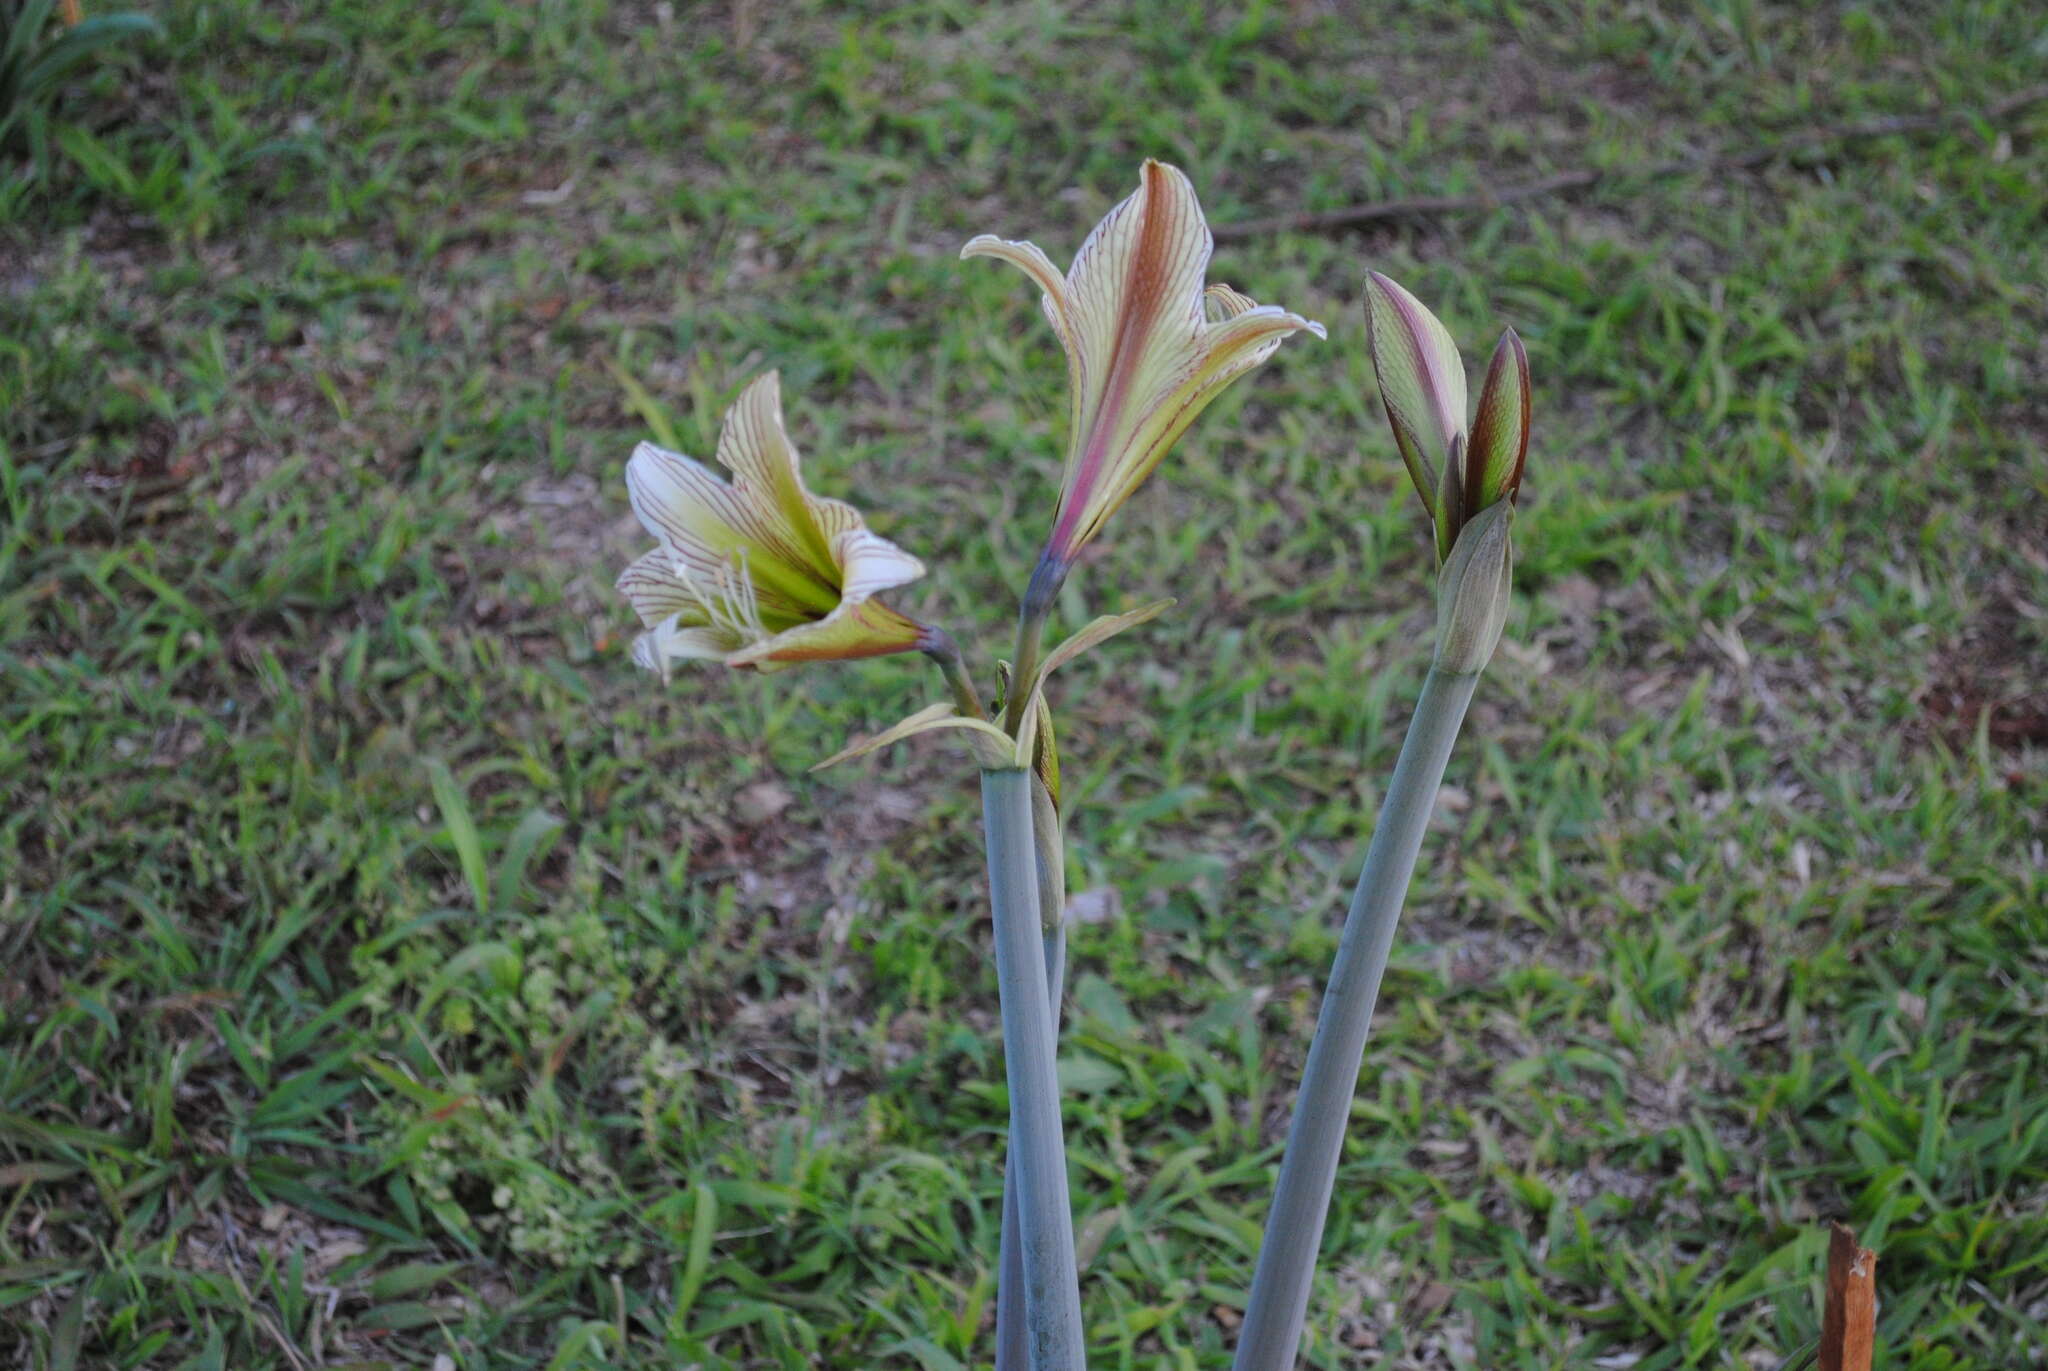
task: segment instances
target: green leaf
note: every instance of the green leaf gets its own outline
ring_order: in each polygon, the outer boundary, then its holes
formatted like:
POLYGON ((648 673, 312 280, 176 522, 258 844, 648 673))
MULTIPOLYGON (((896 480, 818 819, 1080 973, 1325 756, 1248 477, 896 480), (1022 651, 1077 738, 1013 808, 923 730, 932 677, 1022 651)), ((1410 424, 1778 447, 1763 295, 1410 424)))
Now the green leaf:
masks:
POLYGON ((397 1266, 381 1272, 371 1279, 368 1288, 369 1298, 380 1303, 428 1289, 441 1283, 465 1265, 459 1262, 411 1263, 397 1266))
POLYGON ((1020 765, 1013 759, 1017 752, 1007 734, 985 721, 957 715, 951 703, 941 702, 914 713, 876 735, 855 742, 809 768, 815 773, 882 748, 920 733, 943 729, 965 729, 973 732, 972 742, 979 762, 984 768, 1020 765))
POLYGON ((443 761, 431 757, 426 763, 431 785, 452 842, 480 913, 490 910, 490 894, 486 863, 478 830, 470 813, 463 790, 443 761))
POLYGON ((508 839, 500 859, 494 890, 492 907, 499 911, 508 911, 516 907, 528 866, 552 845, 552 840, 564 826, 563 820, 539 808, 533 808, 524 815, 508 839))
POLYGON ((1026 687, 1032 693, 1015 748, 1016 756, 1027 760, 1036 754, 1037 731, 1041 716, 1038 706, 1046 681, 1056 669, 1110 638, 1155 618, 1177 602, 1169 596, 1121 614, 1100 616, 1063 641, 1046 656, 1033 679, 1026 687))
POLYGON ((577 1366, 586 1364, 586 1358, 594 1358, 606 1344, 616 1341, 617 1333, 611 1325, 593 1320, 576 1325, 563 1337, 554 1356, 547 1364, 547 1371, 570 1371, 577 1366))
POLYGON ((60 1313, 52 1330, 52 1339, 49 1364, 51 1371, 75 1371, 83 1341, 84 1319, 90 1296, 91 1281, 82 1281, 60 1313))
POLYGON ((607 366, 626 395, 630 405, 654 435, 655 442, 663 448, 678 452, 683 451, 683 444, 673 422, 665 409, 652 393, 622 366, 615 362, 607 362, 607 366))
POLYGON ((128 12, 86 19, 42 52, 24 71, 20 83, 22 92, 33 94, 57 82, 100 50, 137 37, 161 37, 162 30, 155 20, 139 13, 128 12))
POLYGON ((692 1184, 694 1205, 686 1260, 677 1284, 672 1326, 686 1328, 685 1318, 701 1291, 707 1271, 718 1211, 717 1197, 714 1191, 700 1179, 692 1184))

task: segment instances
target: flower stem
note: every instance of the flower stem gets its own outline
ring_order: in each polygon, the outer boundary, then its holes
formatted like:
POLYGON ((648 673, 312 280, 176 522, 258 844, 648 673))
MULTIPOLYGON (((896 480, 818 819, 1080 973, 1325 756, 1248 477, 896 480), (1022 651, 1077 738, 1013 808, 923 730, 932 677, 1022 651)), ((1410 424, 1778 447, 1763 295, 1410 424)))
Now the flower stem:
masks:
POLYGON ((1038 670, 1042 652, 1044 630, 1055 600, 1067 574, 1068 565, 1042 552, 1020 604, 1018 632, 1003 726, 1013 737, 1017 736, 1038 670))
POLYGON ((1031 775, 1022 768, 1004 768, 981 772, 997 970, 1011 1113, 1011 1155, 1016 1163, 1017 1236, 1029 1371, 1083 1371, 1085 1353, 1054 1052, 1054 1038, 1032 819, 1031 775))
MULTIPOLYGON (((995 1371, 1026 1371, 1029 1365, 1024 1304, 1024 1277, 1018 1229, 1019 1222, 1015 1148, 1006 1157, 997 1297, 995 1371)), ((1040 927, 1056 1054, 1065 973, 1065 922, 1040 927)), ((1041 900, 1047 894, 1041 871, 1041 900)))
POLYGON ((949 633, 938 627, 927 627, 919 649, 941 669, 953 694, 956 707, 962 717, 985 719, 986 713, 959 646, 949 633))
POLYGON ((1426 678, 1383 804, 1348 914, 1308 1058, 1234 1361, 1234 1371, 1289 1371, 1297 1354, 1321 1239, 1377 994, 1435 798, 1479 673, 1449 674, 1432 669, 1426 678))

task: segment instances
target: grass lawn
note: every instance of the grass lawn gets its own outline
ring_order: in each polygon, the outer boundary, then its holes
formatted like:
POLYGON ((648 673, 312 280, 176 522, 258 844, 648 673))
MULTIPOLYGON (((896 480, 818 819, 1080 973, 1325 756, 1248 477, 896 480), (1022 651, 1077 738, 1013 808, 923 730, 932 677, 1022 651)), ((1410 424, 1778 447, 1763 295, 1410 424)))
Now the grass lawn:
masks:
POLYGON ((934 567, 903 602, 968 641, 985 678, 1047 522, 1064 434, 1065 368, 1020 276, 955 254, 974 232, 1033 238, 1062 262, 1152 154, 1188 169, 1215 224, 1362 200, 1469 193, 1593 165, 1621 175, 1509 208, 1224 242, 1213 275, 1326 322, 1214 406, 1069 584, 1061 624, 1175 594, 1177 609, 1063 672, 1057 691, 1079 900, 1062 1071, 1095 1367, 1225 1367, 1337 921, 1429 649, 1428 548, 1371 386, 1360 286, 1383 268, 1439 311, 1477 362, 1507 323, 1527 340, 1537 388, 1515 612, 1452 765, 1386 985, 1327 1238, 1304 1361, 1313 1368, 1769 1368, 1815 1332, 1825 1217, 1846 1217, 1881 1254, 1881 1369, 2048 1365, 2048 111, 1803 151, 1739 173, 1637 176, 1628 167, 1747 150, 1816 126, 1983 106, 2042 77, 2048 21, 2021 0, 1919 4, 1640 3, 827 5, 184 0, 158 10, 168 36, 72 83, 41 178, 13 155, 0 180, 0 1358, 4 1368, 950 1368, 987 1362, 1006 1107, 971 772, 942 737, 814 778, 809 763, 938 695, 914 658, 753 678, 698 670, 665 690, 625 660, 632 619, 609 581, 641 547, 620 472, 643 435, 707 456, 725 400, 774 365, 811 478, 934 567))

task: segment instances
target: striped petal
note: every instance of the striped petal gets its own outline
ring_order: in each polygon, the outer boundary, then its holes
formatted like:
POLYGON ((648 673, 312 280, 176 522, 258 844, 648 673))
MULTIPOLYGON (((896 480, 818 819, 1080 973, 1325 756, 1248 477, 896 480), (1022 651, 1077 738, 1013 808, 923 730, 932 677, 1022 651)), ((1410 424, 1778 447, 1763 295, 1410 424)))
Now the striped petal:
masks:
POLYGON ((819 527, 813 500, 802 484, 798 456, 787 435, 781 410, 778 373, 770 371, 750 383, 728 409, 721 430, 717 454, 719 462, 734 474, 734 486, 747 506, 754 510, 763 525, 772 526, 773 540, 782 544, 792 560, 805 561, 810 571, 829 577, 829 539, 819 527))
POLYGON ((895 544, 862 527, 845 530, 834 539, 832 555, 840 571, 842 601, 858 601, 917 580, 925 574, 925 565, 895 544))
POLYGON ((1152 400, 1109 478, 1091 501, 1080 524, 1080 541, 1085 544, 1150 475, 1171 448, 1207 407, 1231 382, 1270 358, 1287 336, 1300 331, 1326 337, 1324 326, 1276 306, 1262 306, 1232 291, 1234 311, 1225 321, 1206 328, 1180 374, 1152 400))
POLYGON ((1204 325, 1202 287, 1213 243, 1190 182, 1178 169, 1151 160, 1144 164, 1139 191, 1113 209, 1083 243, 1068 278, 1083 375, 1073 438, 1050 549, 1056 560, 1068 561, 1100 524, 1102 511, 1088 509, 1097 492, 1118 484, 1114 470, 1130 437, 1162 394, 1172 389, 1195 355, 1204 325))
POLYGON ((643 527, 675 555, 707 570, 724 562, 740 547, 753 541, 752 518, 727 483, 701 464, 685 456, 642 441, 627 463, 626 478, 631 504, 643 527))
POLYGON ((1205 287, 1204 296, 1209 323, 1220 323, 1258 307, 1255 300, 1224 283, 1215 283, 1205 287))
POLYGON ((754 501, 747 489, 730 484, 693 459, 641 442, 626 468, 629 496, 641 523, 672 557, 679 573, 713 582, 738 558, 744 557, 764 611, 794 615, 827 612, 838 597, 828 567, 821 571, 791 550, 790 539, 773 514, 754 501))
POLYGON ((1082 389, 1082 361, 1071 318, 1067 283, 1040 248, 1029 242, 1004 240, 984 233, 972 239, 961 249, 960 258, 990 257, 1009 262, 1023 271, 1040 287, 1042 308, 1065 354, 1069 370, 1070 392, 1075 409, 1069 419, 1077 423, 1082 389))
POLYGON ((698 599, 675 572, 675 558, 664 548, 656 548, 637 559, 622 572, 615 583, 616 588, 625 595, 643 625, 650 628, 668 619, 693 614, 702 617, 698 599))
POLYGON ((725 660, 729 666, 771 670, 781 666, 811 661, 850 660, 916 650, 925 642, 927 629, 875 599, 844 601, 825 618, 796 625, 757 643, 750 644, 730 653, 725 660))

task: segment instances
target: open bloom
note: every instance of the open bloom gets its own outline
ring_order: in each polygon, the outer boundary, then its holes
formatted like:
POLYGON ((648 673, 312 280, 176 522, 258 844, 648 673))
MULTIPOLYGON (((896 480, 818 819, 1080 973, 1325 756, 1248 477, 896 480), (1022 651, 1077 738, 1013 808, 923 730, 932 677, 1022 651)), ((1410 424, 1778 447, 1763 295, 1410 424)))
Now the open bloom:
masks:
POLYGON ((805 489, 782 419, 777 375, 771 371, 749 385, 725 415, 716 457, 733 474, 730 482, 688 457, 642 442, 628 463, 627 480, 634 511, 659 545, 627 567, 616 582, 647 628, 632 647, 635 663, 663 674, 679 659, 715 659, 729 666, 768 670, 796 662, 861 658, 923 647, 929 630, 873 597, 924 575, 921 562, 869 530, 858 512, 843 502, 814 496, 805 489))
POLYGON ((1526 352, 1516 332, 1508 328, 1499 340, 1482 387, 1476 419, 1467 426, 1467 382, 1463 361, 1446 327, 1410 293, 1383 274, 1368 275, 1367 300, 1371 351, 1383 404, 1402 457, 1433 524, 1439 564, 1448 559, 1465 523, 1502 499, 1513 501, 1521 483, 1530 422, 1530 378, 1526 352))
POLYGON ((992 256, 1024 270, 1044 292, 1043 308, 1067 356, 1072 395, 1069 447, 1053 530, 1041 561, 1056 584, 1079 551, 1158 464, 1172 444, 1228 383, 1271 356, 1285 337, 1301 330, 1324 336, 1322 325, 1275 306, 1262 306, 1225 285, 1203 286, 1214 243, 1189 180, 1177 168, 1147 160, 1137 192, 1111 210, 1089 235, 1064 278, 1036 245, 980 235, 963 246, 961 257, 992 256))

